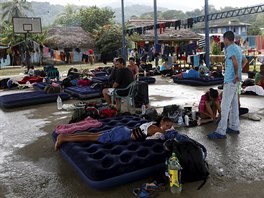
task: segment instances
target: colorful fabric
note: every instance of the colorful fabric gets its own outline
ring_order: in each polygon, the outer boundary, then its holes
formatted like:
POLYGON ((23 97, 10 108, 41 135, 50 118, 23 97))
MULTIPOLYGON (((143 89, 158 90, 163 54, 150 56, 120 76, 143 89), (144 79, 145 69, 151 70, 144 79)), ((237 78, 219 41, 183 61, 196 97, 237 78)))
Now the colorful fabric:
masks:
POLYGON ((62 124, 57 126, 55 130, 55 131, 57 134, 64 133, 73 133, 77 131, 84 131, 89 129, 90 128, 97 128, 102 126, 102 123, 97 120, 90 117, 89 117, 84 120, 76 123, 66 124, 62 124))

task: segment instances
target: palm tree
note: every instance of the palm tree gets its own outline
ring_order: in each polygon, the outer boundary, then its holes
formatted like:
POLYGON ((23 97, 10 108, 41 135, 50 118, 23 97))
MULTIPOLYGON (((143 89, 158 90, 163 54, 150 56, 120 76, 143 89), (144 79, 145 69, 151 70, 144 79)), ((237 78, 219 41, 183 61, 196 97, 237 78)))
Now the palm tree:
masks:
POLYGON ((2 20, 7 19, 8 23, 11 23, 13 17, 24 17, 25 15, 25 11, 28 11, 33 12, 32 6, 30 2, 26 2, 26 0, 10 0, 8 1, 1 4, 1 5, 3 12, 2 16, 2 20))
POLYGON ((63 26, 80 26, 80 22, 78 16, 77 18, 78 13, 78 9, 73 5, 71 4, 67 4, 64 9, 64 12, 61 13, 57 15, 55 20, 53 24, 53 25, 58 26, 58 25, 63 26))

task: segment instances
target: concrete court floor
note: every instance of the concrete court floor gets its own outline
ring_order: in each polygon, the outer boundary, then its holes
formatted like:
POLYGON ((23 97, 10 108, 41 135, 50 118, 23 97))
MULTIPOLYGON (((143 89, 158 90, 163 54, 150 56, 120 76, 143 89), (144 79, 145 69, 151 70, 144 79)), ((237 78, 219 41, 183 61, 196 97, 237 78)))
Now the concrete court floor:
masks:
MULTIPOLYGON (((133 197, 131 193, 131 189, 136 186, 140 186, 144 181, 138 181, 133 183, 127 184, 105 191, 95 191, 87 186, 73 169, 62 157, 59 152, 55 152, 53 148, 53 143, 51 139, 51 134, 56 125, 68 122, 71 116, 71 112, 56 110, 56 103, 51 103, 28 107, 5 111, 0 110, 0 197, 13 198, 28 198, 43 197, 54 198, 105 197, 110 198, 125 197, 133 197)), ((208 155, 207 160, 209 164, 211 175, 204 187, 198 191, 195 189, 199 186, 200 182, 183 184, 183 192, 179 195, 173 195, 168 191, 159 194, 159 197, 208 198, 249 198, 264 198, 264 157, 263 153, 264 149, 264 135, 263 131, 264 109, 263 97, 249 96, 242 96, 241 99, 242 106, 247 107, 253 112, 263 117, 262 121, 256 121, 248 120, 247 117, 241 117, 241 131, 240 135, 228 135, 227 140, 219 140, 211 141, 206 138, 206 134, 213 131, 217 125, 210 124, 192 128, 178 128, 179 131, 188 135, 205 145, 208 151, 208 155)), ((169 78, 162 79, 158 76, 156 84, 149 86, 149 90, 151 105, 158 108, 168 104, 192 105, 197 106, 201 95, 209 88, 207 87, 193 87, 174 84, 169 78)), ((77 101, 72 100, 65 103, 76 103, 77 101)), ((7 92, 0 92, 1 96, 7 92)))

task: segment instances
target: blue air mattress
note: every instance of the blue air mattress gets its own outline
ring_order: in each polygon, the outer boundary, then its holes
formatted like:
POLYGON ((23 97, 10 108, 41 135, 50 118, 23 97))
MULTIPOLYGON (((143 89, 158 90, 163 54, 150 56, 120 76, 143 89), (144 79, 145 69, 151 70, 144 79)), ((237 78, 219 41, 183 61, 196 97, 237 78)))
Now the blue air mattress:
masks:
MULTIPOLYGON (((49 84, 46 82, 37 82, 39 83, 34 83, 33 86, 34 89, 37 90, 44 90, 44 88, 49 84)), ((57 81, 56 83, 61 84, 62 82, 61 81, 57 81)))
POLYGON ((70 87, 66 87, 64 91, 75 97, 82 99, 88 99, 97 98, 102 96, 102 89, 97 87, 96 88, 92 88, 89 86, 82 86, 84 87, 76 86, 72 86, 70 87))
POLYGON ((223 78, 181 78, 173 77, 173 79, 174 83, 187 85, 196 86, 209 86, 214 85, 223 84, 224 80, 223 78))
MULTIPOLYGON (((104 189, 138 180, 164 172, 165 168, 165 161, 166 155, 161 141, 157 140, 148 140, 141 142, 131 140, 118 143, 102 144, 94 142, 69 142, 61 144, 60 151, 63 156, 73 167, 80 175, 87 185, 96 189, 104 189)), ((89 130, 92 132, 96 132, 109 129, 115 126, 125 125, 132 128, 145 122, 145 121, 135 116, 120 116, 109 119, 105 119, 99 120, 103 123, 102 127, 89 130)), ((57 135, 54 131, 52 135, 55 142, 57 135)))
POLYGON ((96 72, 92 73, 96 76, 94 77, 97 77, 107 76, 107 73, 102 71, 103 72, 96 72))
POLYGON ((40 104, 52 102, 56 102, 58 95, 60 96, 62 100, 66 100, 70 98, 70 97, 67 93, 63 93, 63 92, 58 94, 58 93, 49 94, 43 91, 36 91, 34 92, 24 92, 6 95, 0 96, 0 104, 1 108, 7 108, 5 109, 12 108, 21 107, 26 106, 40 104))
POLYGON ((45 82, 37 82, 39 83, 34 83, 33 86, 34 89, 38 90, 42 90, 49 84, 45 82))
POLYGON ((94 77, 93 76, 92 81, 98 83, 99 82, 103 82, 104 83, 109 81, 109 76, 97 76, 99 77, 94 77))
POLYGON ((152 77, 146 76, 147 77, 141 76, 139 77, 139 81, 143 81, 149 84, 154 84, 156 81, 156 79, 152 77))

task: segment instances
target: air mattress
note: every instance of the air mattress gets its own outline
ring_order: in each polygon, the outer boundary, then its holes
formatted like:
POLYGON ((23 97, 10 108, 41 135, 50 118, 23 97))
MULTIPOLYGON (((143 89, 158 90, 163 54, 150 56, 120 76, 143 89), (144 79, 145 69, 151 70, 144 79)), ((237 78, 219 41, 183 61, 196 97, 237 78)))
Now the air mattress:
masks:
MULTIPOLYGON (((97 189, 104 189, 134 181, 158 174, 164 172, 165 168, 165 161, 166 155, 164 150, 162 141, 156 140, 148 140, 141 142, 131 140, 118 143, 102 144, 94 142, 68 142, 61 145, 60 151, 63 156, 73 167, 79 174, 88 186, 97 189)), ((104 124, 99 128, 95 128, 89 131, 96 132, 110 129, 116 126, 124 125, 130 128, 137 126, 145 122, 145 121, 138 117, 134 116, 121 116, 108 119, 110 118, 99 120, 104 124)), ((57 135, 54 131, 52 135, 54 140, 56 139, 57 135)))
POLYGON ((173 77, 173 79, 174 83, 186 85, 197 86, 209 86, 214 85, 223 84, 224 80, 223 78, 183 78, 173 77))
POLYGON ((34 105, 52 102, 56 102, 58 95, 60 96, 62 100, 66 100, 70 98, 70 96, 66 93, 59 93, 49 94, 44 91, 37 91, 33 92, 24 92, 6 95, 0 96, 0 104, 1 108, 6 108, 6 109, 10 108, 14 108, 32 105, 34 105))

